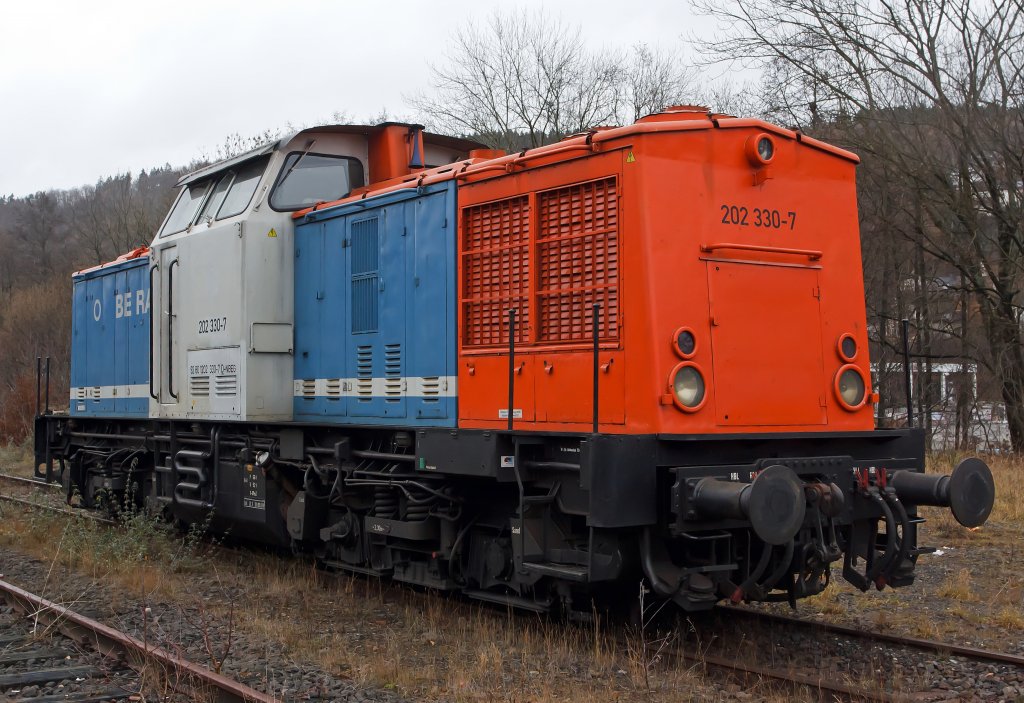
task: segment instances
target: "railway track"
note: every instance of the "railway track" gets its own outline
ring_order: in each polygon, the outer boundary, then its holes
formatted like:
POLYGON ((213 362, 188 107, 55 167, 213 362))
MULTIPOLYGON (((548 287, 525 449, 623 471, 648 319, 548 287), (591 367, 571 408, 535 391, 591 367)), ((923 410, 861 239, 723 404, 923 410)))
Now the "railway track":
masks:
MULTIPOLYGON (((826 674, 811 676, 782 667, 756 664, 716 654, 687 652, 679 650, 665 650, 657 656, 669 662, 704 669, 706 673, 721 672, 743 683, 760 683, 768 680, 780 682, 793 688, 805 688, 817 694, 821 700, 834 701, 867 701, 873 703, 902 703, 908 699, 900 694, 877 690, 871 690, 825 678, 826 674)), ((624 640, 619 640, 618 645, 625 651, 632 645, 624 640)))
POLYGON ((219 703, 274 703, 277 699, 154 645, 142 641, 0 579, 0 598, 23 616, 17 617, 9 613, 0 615, 0 624, 7 618, 12 622, 0 639, 0 690, 11 700, 31 699, 35 703, 66 701, 81 703, 128 699, 141 693, 143 679, 159 672, 158 680, 171 685, 188 700, 210 700, 219 703), (49 639, 39 640, 39 632, 46 633, 49 639))
POLYGON ((980 662, 996 664, 1009 664, 1024 668, 1024 656, 1016 654, 963 646, 945 642, 859 629, 851 626, 772 613, 741 606, 721 605, 717 608, 734 616, 749 617, 790 626, 806 628, 824 632, 900 646, 943 655, 954 655, 980 662))
POLYGON ((0 480, 8 483, 36 488, 61 490, 64 487, 58 483, 49 483, 40 480, 11 474, 5 473, 0 473, 0 480))
MULTIPOLYGON (((30 500, 23 497, 0 493, 0 502, 6 503, 48 512, 87 519, 98 523, 114 525, 115 521, 105 517, 82 510, 74 510, 64 506, 53 505, 30 500)), ((6 473, 0 473, 0 482, 34 491, 38 489, 53 495, 52 491, 63 491, 63 485, 55 483, 48 483, 34 479, 6 473)))

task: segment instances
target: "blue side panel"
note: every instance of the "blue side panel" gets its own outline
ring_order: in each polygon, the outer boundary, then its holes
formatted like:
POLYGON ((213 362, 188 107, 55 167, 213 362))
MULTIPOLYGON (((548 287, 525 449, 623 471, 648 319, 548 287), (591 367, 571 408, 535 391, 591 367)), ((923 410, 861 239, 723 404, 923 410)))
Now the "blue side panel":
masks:
POLYGON ((419 199, 408 207, 414 238, 411 262, 412 285, 408 291, 408 346, 416 352, 410 355, 408 373, 412 377, 425 378, 428 385, 436 382, 439 394, 410 396, 409 416, 418 419, 434 419, 455 418, 454 397, 445 397, 449 384, 454 385, 456 345, 454 318, 456 307, 455 298, 454 215, 449 216, 446 200, 454 196, 453 191, 442 191, 419 199), (445 232, 446 237, 431 236, 431 232, 445 232), (438 344, 439 340, 446 340, 446 344, 438 344), (449 314, 438 314, 447 310, 449 314))
POLYGON ((149 347, 149 303, 148 258, 127 261, 78 275, 73 282, 71 389, 70 412, 74 416, 146 417, 148 413, 149 347))
POLYGON ((312 213, 296 227, 295 328, 296 347, 294 419, 372 425, 455 426, 456 412, 454 382, 456 355, 455 324, 455 185, 439 184, 415 191, 402 191, 366 201, 312 213))

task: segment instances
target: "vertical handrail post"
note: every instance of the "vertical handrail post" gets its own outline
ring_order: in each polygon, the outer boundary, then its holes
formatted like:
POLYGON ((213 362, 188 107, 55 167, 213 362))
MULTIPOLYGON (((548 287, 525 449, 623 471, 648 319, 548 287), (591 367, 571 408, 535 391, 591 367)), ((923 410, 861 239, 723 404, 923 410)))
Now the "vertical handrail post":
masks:
POLYGON ((35 416, 40 417, 41 399, 41 385, 42 377, 41 370, 42 358, 37 355, 36 376, 36 387, 35 410, 35 416))
POLYGON ((907 414, 907 425, 909 429, 914 427, 914 420, 912 396, 912 381, 910 365, 909 336, 909 320, 905 318, 901 321, 903 356, 903 362, 905 381, 905 390, 907 414))
POLYGON ((517 309, 513 308, 509 310, 509 352, 508 375, 508 403, 507 428, 510 433, 513 429, 514 403, 515 354, 515 341, 517 309))
POLYGON ((592 304, 593 352, 593 371, 592 430, 593 434, 598 434, 599 418, 599 333, 598 320, 600 308, 600 304, 596 302, 592 304))
POLYGON ((45 397, 44 414, 50 414, 49 402, 50 388, 50 371, 51 359, 48 355, 45 360, 45 397))

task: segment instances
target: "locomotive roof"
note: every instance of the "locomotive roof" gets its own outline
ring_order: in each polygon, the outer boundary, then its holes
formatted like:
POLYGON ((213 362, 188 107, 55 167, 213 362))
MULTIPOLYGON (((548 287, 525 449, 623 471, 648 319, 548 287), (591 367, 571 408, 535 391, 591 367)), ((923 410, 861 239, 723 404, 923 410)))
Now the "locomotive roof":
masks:
MULTIPOLYGON (((247 152, 193 171, 181 177, 176 184, 177 187, 191 183, 224 169, 270 153, 287 144, 302 134, 311 133, 323 133, 369 135, 376 133, 385 127, 397 125, 416 130, 423 130, 423 125, 409 123, 386 122, 376 125, 326 125, 311 127, 288 134, 281 138, 267 143, 247 152)), ((424 142, 442 147, 465 152, 475 149, 488 148, 483 144, 472 140, 433 133, 423 132, 424 142)))

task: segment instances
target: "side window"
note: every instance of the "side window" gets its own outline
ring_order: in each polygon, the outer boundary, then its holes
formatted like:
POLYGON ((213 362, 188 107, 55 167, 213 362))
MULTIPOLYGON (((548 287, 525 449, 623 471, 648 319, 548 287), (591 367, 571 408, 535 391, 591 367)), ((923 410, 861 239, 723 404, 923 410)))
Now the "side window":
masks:
POLYGON ((244 165, 239 168, 224 201, 216 215, 216 219, 222 219, 238 215, 247 208, 260 181, 267 164, 267 159, 260 159, 244 165))
POLYGON ((277 211, 297 210, 314 205, 319 202, 327 202, 342 198, 354 188, 363 185, 362 163, 349 157, 319 155, 293 151, 286 159, 270 197, 270 206, 277 211))
POLYGON ((161 231, 160 236, 165 236, 182 231, 192 223, 198 210, 202 204, 212 185, 212 181, 209 180, 191 184, 183 189, 175 203, 161 231))

